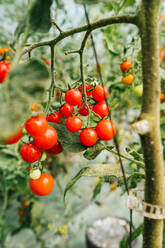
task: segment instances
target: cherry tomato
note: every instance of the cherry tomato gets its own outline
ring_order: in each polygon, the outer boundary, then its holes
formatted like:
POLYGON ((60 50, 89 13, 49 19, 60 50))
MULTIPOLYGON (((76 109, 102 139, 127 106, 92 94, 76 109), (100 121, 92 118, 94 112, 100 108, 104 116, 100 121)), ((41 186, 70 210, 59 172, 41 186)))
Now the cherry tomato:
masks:
POLYGON ((134 93, 138 96, 142 96, 143 92, 143 88, 142 84, 138 85, 133 88, 134 93))
POLYGON ((53 147, 57 142, 57 138, 58 139, 56 130, 51 126, 48 126, 47 130, 46 131, 43 135, 38 136, 34 136, 33 139, 36 146, 41 149, 49 149, 53 147))
POLYGON ((50 65, 50 60, 48 59, 46 59, 45 62, 47 65, 50 65))
POLYGON ((98 103, 94 105, 93 110, 96 114, 100 115, 100 117, 102 117, 103 119, 103 117, 108 115, 109 113, 109 109, 108 105, 104 102, 98 102, 98 103))
POLYGON ((27 122, 26 120, 25 127, 28 133, 32 136, 36 136, 44 134, 48 127, 48 122, 44 116, 45 115, 38 115, 40 116, 31 117, 27 122))
POLYGON ((31 106, 31 111, 39 111, 41 108, 41 106, 37 103, 33 103, 31 106))
POLYGON ((106 86, 98 85, 97 85, 92 92, 93 99, 95 99, 97 101, 104 101, 108 96, 108 90, 106 86))
MULTIPOLYGON (((79 110, 78 111, 80 115, 82 115, 82 116, 88 116, 89 115, 89 111, 88 108, 86 106, 81 107, 82 105, 84 105, 84 102, 82 102, 81 104, 78 105, 79 110), (80 107, 81 107, 81 108, 80 107)), ((91 106, 90 103, 88 102, 87 103, 90 109, 92 109, 92 107, 91 106)))
POLYGON ((120 65, 120 68, 123 72, 127 71, 132 68, 133 64, 131 60, 126 60, 120 65))
POLYGON ((29 201, 25 200, 27 201, 24 201, 23 205, 26 207, 30 206, 29 205, 29 201))
POLYGON ((24 215, 24 211, 23 210, 19 210, 18 213, 20 217, 23 217, 24 215))
POLYGON ((39 178, 35 180, 31 179, 30 182, 30 187, 33 193, 39 196, 45 196, 51 193, 53 189, 54 185, 54 180, 52 176, 50 174, 46 173, 42 173, 40 177, 41 178, 39 178))
POLYGON ((82 97, 82 96, 81 92, 77 89, 72 89, 68 91, 65 93, 65 99, 68 104, 75 106, 81 103, 82 97))
MULTIPOLYGON (((85 84, 85 87, 87 96, 91 96, 92 95, 91 86, 87 84, 85 84)), ((79 88, 79 90, 82 94, 83 92, 83 86, 82 84, 79 88)))
POLYGON ((116 133, 116 128, 114 123, 110 120, 102 120, 97 124, 96 129, 96 130, 98 137, 102 140, 109 140, 113 139, 116 133))
POLYGON ((41 173, 40 169, 36 168, 37 169, 32 169, 30 172, 30 178, 35 180, 39 178, 40 178, 41 174, 41 173))
POLYGON ((82 126, 82 120, 81 118, 76 116, 71 116, 73 117, 69 117, 66 121, 66 126, 68 130, 72 132, 76 132, 80 130, 82 126))
POLYGON ((35 162, 35 161, 39 160, 39 159, 41 156, 41 150, 37 147, 34 145, 30 143, 31 144, 25 144, 21 147, 20 152, 21 155, 24 161, 31 163, 35 162))
POLYGON ((22 127, 20 127, 17 132, 9 137, 5 140, 2 142, 7 145, 11 144, 15 144, 16 143, 21 139, 23 134, 23 130, 22 127))
POLYGON ((57 142, 51 149, 45 151, 49 154, 51 154, 55 155, 61 153, 63 150, 61 143, 58 141, 57 142))
POLYGON ((160 98, 161 102, 164 102, 165 100, 165 95, 162 93, 160 93, 160 98))
POLYGON ((48 115, 47 116, 46 118, 48 122, 57 123, 58 125, 61 121, 61 118, 58 112, 54 112, 56 113, 48 115))
POLYGON ((95 130, 91 128, 87 128, 83 130, 82 130, 80 134, 80 140, 83 145, 88 146, 93 146, 97 141, 97 134, 95 130))
POLYGON ((64 118, 68 118, 70 116, 74 113, 74 109, 72 105, 65 103, 67 104, 65 104, 61 107, 59 112, 60 116, 64 118))
POLYGON ((134 80, 134 76, 132 74, 128 74, 127 76, 122 77, 122 80, 123 84, 128 85, 132 84, 134 80))
POLYGON ((3 83, 5 80, 9 72, 11 63, 8 61, 2 60, 4 61, 0 61, 0 83, 3 83))

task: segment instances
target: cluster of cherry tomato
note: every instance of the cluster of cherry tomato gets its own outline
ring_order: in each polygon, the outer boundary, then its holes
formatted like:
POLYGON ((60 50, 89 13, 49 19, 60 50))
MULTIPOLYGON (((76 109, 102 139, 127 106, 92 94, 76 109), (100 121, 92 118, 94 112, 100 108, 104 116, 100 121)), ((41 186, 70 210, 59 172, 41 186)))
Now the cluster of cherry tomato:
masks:
MULTIPOLYGON (((92 146, 96 143, 98 139, 105 140, 109 140, 113 138, 116 133, 116 128, 113 122, 109 120, 105 119, 109 113, 109 108, 105 101, 108 96, 108 90, 105 86, 97 85, 92 89, 90 85, 86 83, 85 86, 87 101, 85 104, 85 99, 83 95, 83 86, 81 85, 79 89, 72 89, 68 90, 65 94, 65 99, 66 103, 61 106, 58 113, 56 113, 56 119, 59 113, 60 118, 61 117, 66 119, 65 125, 67 129, 71 132, 76 132, 80 131, 80 141, 83 145, 88 147, 92 146), (87 116, 91 113, 96 114, 100 119, 97 124, 95 128, 86 127, 88 128, 83 128, 83 118, 80 116, 87 116), (78 114, 74 114, 75 110, 74 107, 77 107, 78 114), (94 102, 93 106, 88 100, 92 99, 94 102)), ((54 114, 50 114, 47 118, 53 122, 54 114)))
POLYGON ((123 72, 122 83, 126 85, 129 85, 133 83, 134 79, 134 75, 130 73, 127 72, 132 68, 133 64, 131 60, 125 60, 120 66, 121 71, 123 72))

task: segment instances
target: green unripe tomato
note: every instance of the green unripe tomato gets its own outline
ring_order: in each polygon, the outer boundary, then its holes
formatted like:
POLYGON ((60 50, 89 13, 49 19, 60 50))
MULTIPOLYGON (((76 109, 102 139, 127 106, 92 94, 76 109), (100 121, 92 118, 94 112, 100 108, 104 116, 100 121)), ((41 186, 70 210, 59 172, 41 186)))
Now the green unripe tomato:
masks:
POLYGON ((30 172, 30 178, 35 180, 40 178, 41 174, 41 173, 40 169, 32 169, 30 172))
POLYGON ((142 96, 143 92, 143 88, 142 84, 138 85, 133 88, 134 93, 138 96, 142 96))
POLYGON ((131 164, 131 169, 136 170, 137 170, 137 165, 134 163, 131 164))

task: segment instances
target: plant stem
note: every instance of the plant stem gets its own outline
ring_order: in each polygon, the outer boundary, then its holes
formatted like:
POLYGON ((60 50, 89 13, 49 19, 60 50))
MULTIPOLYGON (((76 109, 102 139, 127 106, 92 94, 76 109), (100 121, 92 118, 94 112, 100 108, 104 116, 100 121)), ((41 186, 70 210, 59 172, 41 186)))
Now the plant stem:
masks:
MULTIPOLYGON (((152 204, 159 205, 163 205, 163 158, 161 141, 160 128, 160 88, 159 55, 159 11, 161 0, 143 0, 138 16, 138 25, 141 33, 142 55, 143 86, 142 109, 140 119, 142 120, 146 120, 149 122, 151 129, 149 132, 141 136, 141 140, 144 157, 145 165, 146 178, 145 185, 145 201, 152 204)), ((163 220, 155 220, 147 218, 144 218, 144 227, 143 244, 143 248, 162 248, 163 228, 163 220)))
MULTIPOLYGON (((141 167, 139 168, 143 168, 144 169, 145 164, 142 162, 131 158, 125 155, 120 152, 120 156, 125 159, 133 163, 135 163, 141 167)), ((108 148, 110 147, 105 147, 106 150, 118 156, 118 153, 115 151, 111 149, 108 148)))

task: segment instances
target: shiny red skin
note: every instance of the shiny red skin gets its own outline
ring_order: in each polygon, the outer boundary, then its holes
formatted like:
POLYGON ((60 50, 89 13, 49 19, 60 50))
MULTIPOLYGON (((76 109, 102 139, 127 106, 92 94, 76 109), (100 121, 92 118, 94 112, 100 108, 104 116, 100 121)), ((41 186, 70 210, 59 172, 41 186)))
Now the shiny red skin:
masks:
MULTIPOLYGON (((84 116, 88 116, 89 115, 89 111, 87 107, 85 106, 84 105, 81 109, 80 107, 85 104, 84 103, 83 101, 82 103, 78 105, 79 110, 78 111, 80 115, 84 116)), ((91 110, 92 108, 89 102, 87 102, 88 105, 91 110)))
POLYGON ((32 117, 27 121, 26 120, 25 127, 27 131, 31 136, 35 136, 42 135, 44 134, 48 127, 48 122, 44 116, 45 115, 41 115, 32 117))
POLYGON ((45 133, 44 134, 39 136, 35 136, 33 137, 34 143, 38 148, 43 149, 49 149, 53 147, 57 142, 58 138, 56 130, 51 126, 48 126, 48 127, 45 133))
POLYGON ((71 105, 67 103, 63 105, 60 109, 59 113, 62 118, 67 118, 73 114, 74 112, 74 107, 71 105))
POLYGON ((33 144, 29 143, 31 144, 25 144, 21 147, 20 152, 21 156, 23 160, 29 163, 32 163, 40 159, 42 152, 40 149, 33 144))
POLYGON ((57 142, 51 149, 45 151, 49 154, 56 155, 64 151, 63 150, 61 143, 58 141, 57 142))
POLYGON ((105 117, 103 116, 108 116, 109 112, 109 108, 107 104, 104 102, 99 102, 95 104, 93 108, 93 110, 96 114, 100 115, 101 118, 105 117))
POLYGON ((23 135, 23 130, 21 125, 17 132, 9 137, 5 140, 3 142, 4 144, 9 145, 17 143, 22 137, 23 135))
POLYGON ((46 173, 42 173, 40 177, 41 178, 35 179, 37 180, 31 179, 30 182, 30 187, 33 193, 39 196, 45 196, 51 193, 53 189, 54 185, 54 180, 52 176, 50 174, 46 173))
MULTIPOLYGON (((91 86, 87 84, 85 84, 85 87, 87 96, 91 96, 92 95, 91 86)), ((79 90, 83 95, 83 85, 82 84, 79 88, 79 90)))
POLYGON ((81 103, 82 99, 82 96, 81 92, 77 89, 72 89, 68 91, 65 93, 65 101, 69 104, 75 106, 81 103))
POLYGON ((73 116, 69 117, 66 121, 66 127, 69 131, 74 132, 76 132, 80 130, 82 126, 82 119, 80 117, 76 116, 73 116))
POLYGON ((133 64, 131 60, 125 60, 120 66, 120 68, 122 71, 123 72, 127 71, 132 68, 133 64))
POLYGON ((83 130, 82 130, 80 134, 80 140, 83 145, 88 146, 92 146, 96 143, 98 138, 97 134, 95 130, 91 128, 87 128, 83 130))
POLYGON ((110 120, 102 120, 97 124, 96 129, 96 130, 98 137, 102 140, 109 140, 113 139, 116 134, 116 127, 114 123, 110 120))
POLYGON ((2 60, 4 61, 0 61, 0 83, 3 83, 5 80, 8 74, 10 69, 11 63, 8 61, 2 60))
POLYGON ((108 90, 106 86, 98 85, 97 85, 92 92, 93 99, 97 101, 104 101, 108 96, 108 90))
POLYGON ((54 113, 47 115, 46 120, 49 122, 55 123, 59 124, 61 122, 61 118, 58 112, 56 112, 53 114, 54 113))

